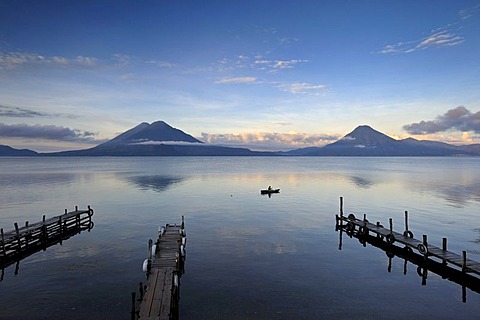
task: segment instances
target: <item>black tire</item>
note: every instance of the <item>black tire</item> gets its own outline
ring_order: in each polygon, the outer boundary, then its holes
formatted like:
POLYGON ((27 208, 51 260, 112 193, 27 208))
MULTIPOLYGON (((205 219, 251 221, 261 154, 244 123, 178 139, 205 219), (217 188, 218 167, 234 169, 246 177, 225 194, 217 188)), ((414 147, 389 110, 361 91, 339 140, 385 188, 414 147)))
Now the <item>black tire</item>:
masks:
POLYGON ((388 244, 393 244, 395 241, 395 236, 393 234, 389 234, 386 236, 386 240, 388 244))
POLYGON ((414 236, 412 232, 408 230, 409 231, 406 231, 402 234, 406 237, 413 238, 414 236))
POLYGON ((422 244, 423 243, 417 245, 417 250, 418 250, 420 254, 424 255, 428 254, 428 249, 426 245, 422 244))

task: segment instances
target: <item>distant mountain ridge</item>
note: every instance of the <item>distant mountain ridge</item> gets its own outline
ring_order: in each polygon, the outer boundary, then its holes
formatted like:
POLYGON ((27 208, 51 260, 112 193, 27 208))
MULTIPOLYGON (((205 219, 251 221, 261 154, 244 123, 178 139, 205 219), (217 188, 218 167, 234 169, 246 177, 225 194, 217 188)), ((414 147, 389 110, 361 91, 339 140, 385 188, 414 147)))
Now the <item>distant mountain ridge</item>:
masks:
POLYGON ((361 125, 346 135, 341 139, 335 142, 322 147, 312 147, 294 150, 286 153, 290 155, 313 156, 462 156, 480 156, 480 149, 479 145, 456 146, 441 142, 417 140, 412 138, 397 140, 390 137, 366 125, 361 125))
POLYGON ((172 127, 163 121, 156 121, 151 124, 144 122, 135 127, 104 143, 98 146, 107 146, 125 144, 133 144, 155 142, 177 142, 200 143, 204 143, 180 130, 172 127))
POLYGON ((16 149, 9 146, 4 145, 0 145, 0 156, 34 156, 38 155, 38 153, 34 151, 27 149, 16 149))
POLYGON ((441 142, 418 140, 411 138, 396 140, 366 125, 359 126, 339 140, 323 147, 310 147, 292 150, 287 152, 262 152, 252 151, 246 148, 225 147, 207 144, 180 130, 172 127, 163 121, 156 121, 151 124, 144 122, 126 131, 114 138, 104 143, 89 149, 47 153, 37 153, 27 149, 20 150, 0 145, 0 156, 149 156, 480 156, 480 144, 457 146, 441 142))

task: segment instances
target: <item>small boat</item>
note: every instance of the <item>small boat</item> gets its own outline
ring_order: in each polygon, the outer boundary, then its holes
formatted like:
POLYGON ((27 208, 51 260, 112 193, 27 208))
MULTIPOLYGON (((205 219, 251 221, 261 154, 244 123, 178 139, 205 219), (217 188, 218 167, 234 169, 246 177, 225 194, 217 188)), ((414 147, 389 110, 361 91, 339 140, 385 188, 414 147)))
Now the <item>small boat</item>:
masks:
POLYGON ((261 194, 266 194, 279 193, 280 189, 274 189, 270 188, 268 189, 263 189, 259 192, 261 192, 261 194))

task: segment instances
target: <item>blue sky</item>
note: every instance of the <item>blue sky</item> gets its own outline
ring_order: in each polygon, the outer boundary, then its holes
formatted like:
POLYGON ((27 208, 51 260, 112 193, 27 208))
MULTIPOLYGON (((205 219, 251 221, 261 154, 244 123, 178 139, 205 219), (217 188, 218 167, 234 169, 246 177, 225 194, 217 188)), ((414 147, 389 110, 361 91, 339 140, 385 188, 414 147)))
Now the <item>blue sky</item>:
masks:
POLYGON ((480 1, 362 1, 152 1, 50 1, 0 0, 0 144, 43 151, 51 151, 87 148, 110 139, 142 122, 164 121, 206 142, 225 145, 244 146, 257 150, 284 150, 331 143, 360 125, 367 124, 395 138, 411 137, 457 143, 480 143, 480 1))

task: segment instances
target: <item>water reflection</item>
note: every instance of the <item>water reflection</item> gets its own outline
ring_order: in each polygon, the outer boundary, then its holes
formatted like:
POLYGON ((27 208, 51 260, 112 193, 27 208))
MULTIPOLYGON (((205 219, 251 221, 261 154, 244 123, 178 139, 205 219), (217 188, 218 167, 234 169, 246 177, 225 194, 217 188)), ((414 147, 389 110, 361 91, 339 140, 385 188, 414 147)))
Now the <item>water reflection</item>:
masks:
POLYGON ((43 187, 48 186, 59 184, 69 184, 74 182, 76 178, 76 174, 72 173, 4 173, 0 175, 0 180, 2 183, 2 187, 15 188, 23 188, 29 186, 39 186, 43 187))
POLYGON ((134 185, 141 190, 151 190, 157 192, 162 192, 183 181, 186 178, 179 177, 159 175, 145 175, 143 176, 132 176, 124 177, 128 182, 134 185))
POLYGON ((348 180, 358 187, 362 189, 367 189, 372 187, 376 184, 372 180, 357 176, 351 176, 347 178, 348 180))
MULTIPOLYGON (((428 271, 435 273, 441 277, 457 284, 462 287, 462 301, 466 304, 466 288, 480 294, 480 279, 470 274, 465 273, 458 269, 450 266, 443 262, 438 262, 429 258, 425 259, 425 257, 412 251, 409 247, 402 248, 397 246, 388 244, 387 242, 376 236, 366 234, 354 233, 348 233, 348 237, 358 239, 361 244, 365 247, 367 243, 382 250, 386 253, 388 260, 387 272, 392 272, 392 261, 395 256, 404 260, 403 274, 406 275, 408 270, 407 266, 409 262, 415 266, 416 272, 421 279, 421 285, 427 285, 428 271)), ((342 226, 336 226, 336 231, 340 231, 339 236, 339 250, 342 250, 343 234, 343 230, 342 226)))

